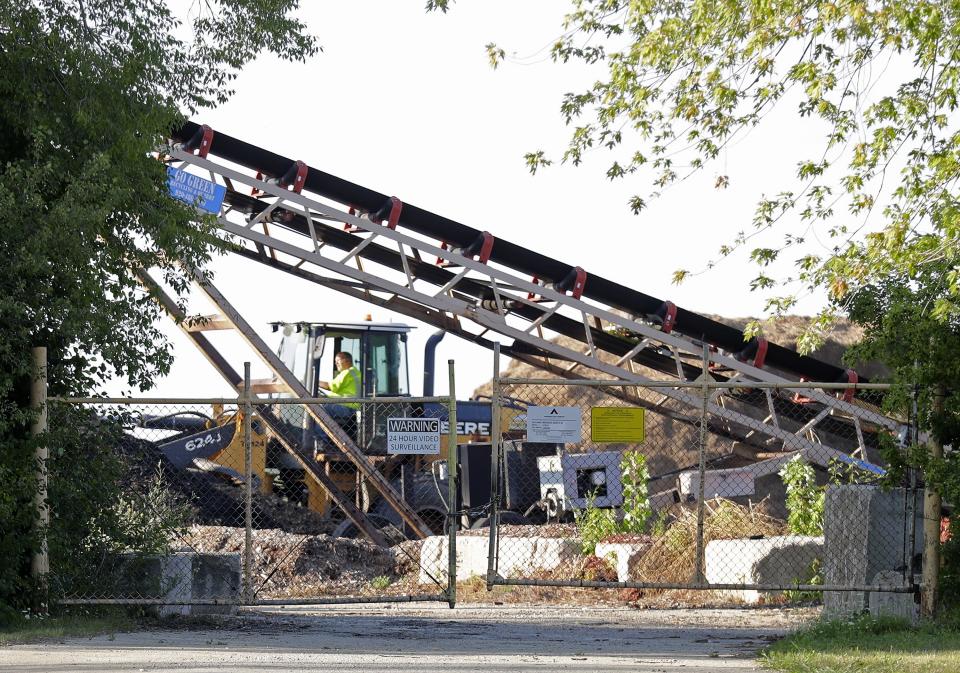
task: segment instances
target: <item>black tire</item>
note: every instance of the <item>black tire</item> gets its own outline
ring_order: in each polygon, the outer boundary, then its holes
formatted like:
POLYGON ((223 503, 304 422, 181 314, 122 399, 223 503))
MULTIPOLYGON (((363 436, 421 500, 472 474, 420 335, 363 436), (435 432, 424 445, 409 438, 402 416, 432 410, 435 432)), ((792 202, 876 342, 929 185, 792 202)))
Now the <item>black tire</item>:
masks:
MULTIPOLYGON (((500 525, 531 525, 533 521, 516 512, 510 511, 504 511, 499 514, 499 521, 500 525)), ((475 521, 470 528, 475 529, 488 528, 490 524, 490 517, 484 517, 475 521)))
MULTIPOLYGON (((367 517, 371 524, 379 530, 386 539, 388 545, 394 545, 404 541, 406 539, 400 530, 395 527, 392 522, 381 516, 372 513, 367 515, 367 517)), ((331 533, 331 537, 339 537, 353 539, 363 537, 356 525, 348 519, 344 519, 331 533)))

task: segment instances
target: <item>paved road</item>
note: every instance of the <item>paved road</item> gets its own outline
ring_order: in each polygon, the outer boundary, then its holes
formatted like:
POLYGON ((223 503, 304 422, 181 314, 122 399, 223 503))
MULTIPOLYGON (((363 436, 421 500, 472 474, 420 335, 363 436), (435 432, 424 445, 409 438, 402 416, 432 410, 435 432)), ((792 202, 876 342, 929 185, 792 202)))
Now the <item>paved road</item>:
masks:
POLYGON ((224 670, 238 673, 371 671, 451 673, 518 671, 615 672, 648 673, 678 671, 697 673, 757 670, 753 655, 768 642, 811 616, 809 611, 752 610, 639 611, 614 609, 520 608, 511 605, 458 608, 383 607, 286 609, 231 619, 218 628, 177 628, 0 648, 0 671, 39 672, 94 671, 132 673, 205 673, 224 670))

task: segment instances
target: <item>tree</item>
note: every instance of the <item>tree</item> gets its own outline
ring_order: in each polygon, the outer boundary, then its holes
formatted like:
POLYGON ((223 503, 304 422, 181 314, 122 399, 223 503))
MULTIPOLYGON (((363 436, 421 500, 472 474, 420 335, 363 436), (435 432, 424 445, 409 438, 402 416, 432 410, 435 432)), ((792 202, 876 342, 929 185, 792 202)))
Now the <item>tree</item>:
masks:
MULTIPOLYGON (((733 140, 760 124, 776 105, 795 105, 797 115, 823 121, 824 139, 796 168, 796 181, 774 196, 760 196, 753 219, 705 267, 736 253, 746 255, 760 268, 750 287, 768 292, 767 311, 785 312, 795 305, 798 292, 811 288, 826 288, 831 301, 800 346, 808 350, 817 344, 816 334, 857 290, 892 274, 911 275, 919 265, 935 263, 944 270, 945 291, 935 299, 930 314, 939 320, 957 312, 960 301, 960 220, 955 191, 960 172, 960 122, 956 115, 960 67, 960 4, 953 0, 574 0, 551 52, 554 61, 594 63, 604 74, 587 90, 565 94, 559 111, 573 132, 559 160, 577 165, 588 152, 602 151, 610 154, 606 176, 615 181, 648 174, 650 187, 633 195, 628 206, 639 214, 661 189, 709 165, 733 140), (829 241, 826 253, 807 246, 813 226, 829 241), (773 271, 775 261, 793 254, 797 267, 783 275, 773 271)), ((537 150, 525 155, 531 172, 555 161, 547 151, 537 150)), ((486 51, 494 67, 509 59, 504 48, 489 43, 486 51)), ((427 10, 449 10, 450 0, 428 0, 427 10)), ((737 176, 720 175, 716 187, 722 188, 737 176)), ((679 268, 673 279, 681 282, 691 271, 679 268)))
MULTIPOLYGON (((157 267, 177 293, 189 284, 181 265, 202 268, 219 245, 208 221, 198 221, 193 210, 167 197, 165 167, 150 155, 186 115, 226 101, 238 71, 263 50, 291 60, 304 60, 319 48, 294 14, 299 0, 209 0, 193 3, 184 24, 162 0, 0 0, 0 252, 0 461, 0 608, 23 589, 23 558, 33 543, 29 523, 33 467, 27 433, 31 346, 46 345, 49 353, 49 383, 51 395, 89 394, 115 373, 142 390, 170 367, 170 348, 154 323, 160 311, 137 283, 131 269, 157 267)), ((68 442, 69 427, 58 427, 50 442, 68 442)), ((105 483, 104 501, 112 494, 105 483)))
MULTIPOLYGON (((892 483, 904 483, 904 467, 916 468, 926 484, 936 490, 945 502, 953 504, 960 502, 960 455, 954 450, 946 451, 942 457, 933 456, 923 439, 923 435, 929 436, 942 446, 960 447, 960 393, 955 384, 960 377, 960 320, 956 315, 936 316, 934 310, 938 300, 948 291, 945 265, 941 263, 919 266, 914 273, 889 276, 852 294, 848 303, 851 318, 864 327, 864 340, 844 354, 850 362, 869 360, 882 361, 888 366, 894 387, 884 396, 884 410, 904 418, 911 418, 922 435, 916 443, 911 437, 906 451, 895 445, 891 437, 884 437, 890 470, 889 478, 892 483)), ((953 516, 951 526, 953 537, 943 549, 945 562, 941 575, 943 602, 955 605, 960 599, 960 522, 953 516)))

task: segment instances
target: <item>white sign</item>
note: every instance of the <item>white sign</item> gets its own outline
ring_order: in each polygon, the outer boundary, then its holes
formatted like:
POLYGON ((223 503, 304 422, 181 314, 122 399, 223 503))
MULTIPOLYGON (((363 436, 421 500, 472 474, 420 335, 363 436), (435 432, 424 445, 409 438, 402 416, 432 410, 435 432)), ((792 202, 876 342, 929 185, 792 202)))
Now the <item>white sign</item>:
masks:
POLYGON ((392 454, 409 454, 438 455, 440 451, 440 419, 434 418, 387 418, 387 453, 392 454))
POLYGON ((527 440, 533 442, 576 443, 581 441, 581 410, 577 407, 544 407, 532 406, 527 409, 527 440))

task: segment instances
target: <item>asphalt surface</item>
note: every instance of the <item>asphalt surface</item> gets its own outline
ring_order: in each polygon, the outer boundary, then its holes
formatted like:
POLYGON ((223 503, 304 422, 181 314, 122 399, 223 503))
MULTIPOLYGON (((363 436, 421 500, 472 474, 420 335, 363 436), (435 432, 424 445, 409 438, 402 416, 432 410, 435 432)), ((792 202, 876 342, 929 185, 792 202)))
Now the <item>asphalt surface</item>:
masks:
POLYGON ((32 673, 78 671, 180 673, 236 672, 240 673, 356 671, 394 672, 497 673, 504 671, 562 671, 566 672, 625 671, 644 673, 679 671, 690 673, 758 670, 754 655, 768 643, 814 616, 809 610, 696 610, 640 611, 627 609, 495 606, 474 606, 452 610, 442 607, 337 607, 290 608, 248 614, 213 625, 180 625, 170 628, 0 648, 0 671, 32 673))

